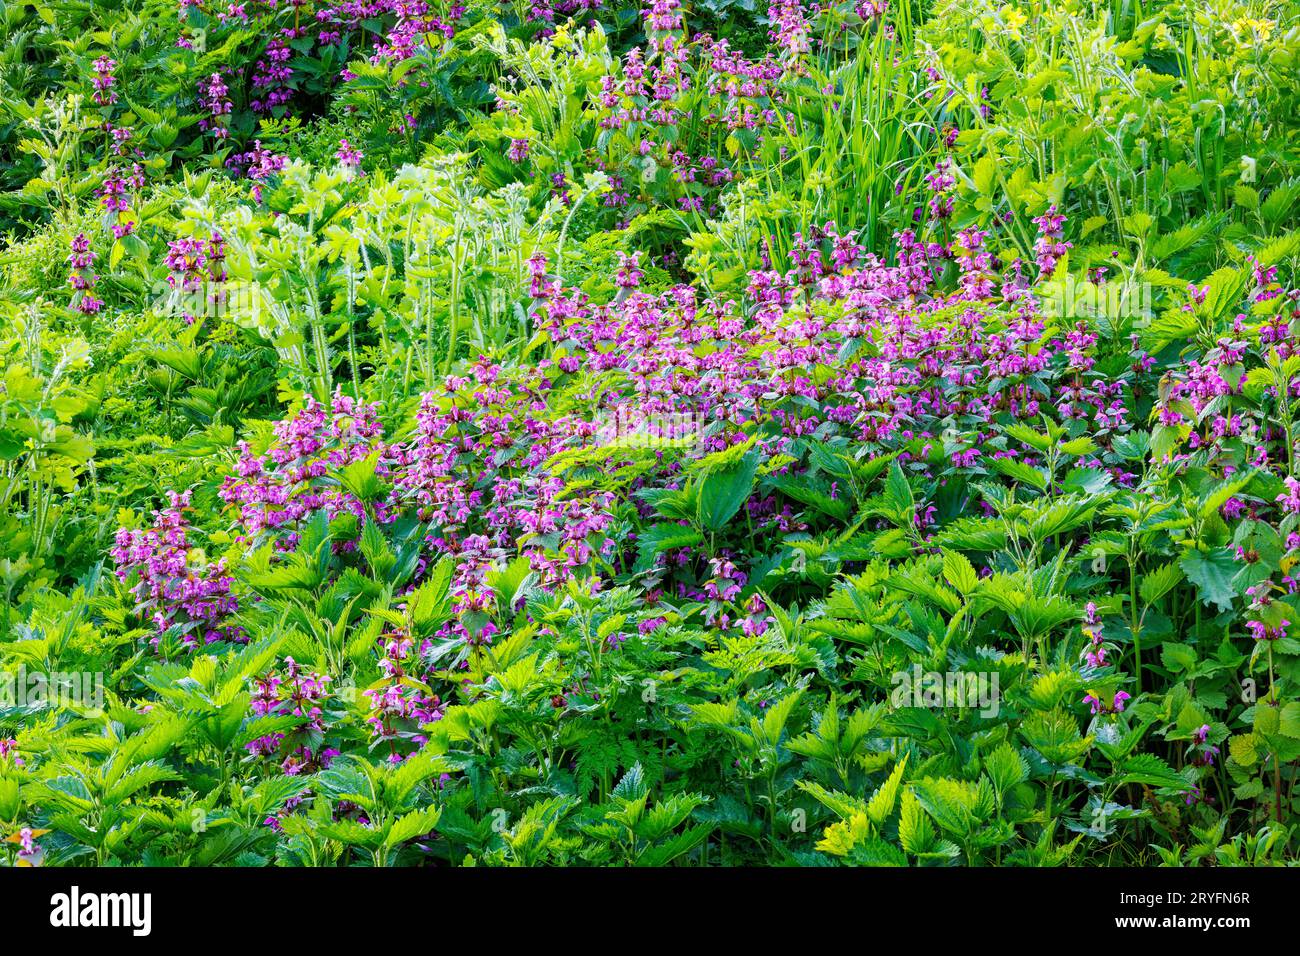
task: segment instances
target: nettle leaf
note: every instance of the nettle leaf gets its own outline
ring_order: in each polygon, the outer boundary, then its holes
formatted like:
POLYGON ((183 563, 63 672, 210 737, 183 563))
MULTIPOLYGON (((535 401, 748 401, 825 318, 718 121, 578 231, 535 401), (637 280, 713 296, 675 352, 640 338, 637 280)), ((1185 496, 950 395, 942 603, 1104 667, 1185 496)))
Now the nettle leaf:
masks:
POLYGON ((917 855, 929 852, 936 842, 936 833, 929 817, 924 811, 920 802, 914 793, 909 789, 903 793, 899 822, 899 840, 902 847, 907 853, 917 855))
POLYGON ((411 811, 398 818, 389 830, 384 842, 391 847, 430 832, 437 826, 441 813, 440 809, 435 806, 411 811))
POLYGON ((1028 513, 1027 532, 1034 541, 1041 542, 1053 536, 1071 531, 1091 521, 1102 502, 1100 498, 1075 494, 1066 494, 1051 498, 1045 498, 1028 513))
POLYGON ((1247 279, 1244 270, 1229 268, 1222 268, 1213 273, 1204 283, 1208 291, 1201 309, 1210 318, 1220 318, 1239 303, 1245 290, 1247 279))
POLYGON ((256 787, 252 795, 252 801, 259 814, 271 814, 277 812, 292 798, 304 792, 310 785, 310 781, 300 777, 278 776, 264 781, 256 787))
POLYGON ((697 529, 684 525, 661 522, 642 530, 637 537, 637 561, 634 570, 645 571, 650 569, 658 556, 677 549, 694 547, 702 543, 704 539, 703 534, 697 529))
POLYGON ((349 846, 356 846, 368 849, 374 849, 384 842, 386 836, 384 832, 367 827, 348 818, 323 824, 318 828, 321 835, 349 846))
POLYGON ((704 842, 715 828, 709 824, 700 824, 688 828, 664 842, 651 847, 635 862, 638 867, 661 867, 689 852, 704 842))
POLYGON ((734 730, 739 720, 739 701, 733 698, 724 703, 716 702, 707 702, 691 706, 691 711, 696 725, 724 730, 734 730))
POLYGON ((1048 711, 1039 711, 1029 716, 1021 727, 1021 732, 1027 742, 1050 763, 1059 766, 1073 763, 1083 757, 1092 745, 1093 737, 1083 737, 1073 716, 1060 706, 1048 711))
POLYGON ((850 849, 849 858, 854 865, 865 866, 906 866, 908 861, 903 851, 896 846, 877 836, 873 836, 858 842, 850 849))
POLYGON ((1083 691, 1083 681, 1073 668, 1065 667, 1037 675, 1030 686, 1029 697, 1040 709, 1049 710, 1065 703, 1072 702, 1083 691))
POLYGON ((1195 650, 1188 645, 1174 642, 1167 642, 1162 645, 1161 652, 1161 664, 1172 673, 1178 673, 1195 669, 1197 658, 1195 650))
POLYGON ((1066 454, 1077 457, 1083 457, 1092 454, 1098 447, 1095 441, 1089 436, 1084 435, 1068 441, 1060 445, 1060 450, 1066 454))
POLYGON ((984 758, 984 768, 1000 798, 1010 790, 1029 778, 1029 767, 1023 756, 1008 743, 1004 742, 984 758))
POLYGON ((1007 458, 1000 458, 993 461, 993 467, 999 472, 1016 482, 1030 486, 1040 491, 1046 491, 1048 483, 1048 477, 1046 471, 1033 467, 1015 459, 1007 458))
POLYGON ((980 793, 980 785, 967 781, 954 780, 950 778, 925 778, 913 784, 912 789, 923 808, 942 829, 960 838, 972 835, 979 826, 993 811, 993 793, 989 786, 987 801, 980 793))
POLYGON ((1183 571, 1176 562, 1170 562, 1153 571, 1147 572, 1142 578, 1139 591, 1142 600, 1148 605, 1153 604, 1170 591, 1183 579, 1183 571))
POLYGON ((721 530, 741 508, 752 492, 761 457, 757 450, 750 449, 739 460, 706 468, 699 480, 697 514, 700 525, 706 530, 713 532, 721 530))
POLYGON ((1003 548, 1007 541, 1007 532, 1005 523, 999 518, 986 518, 964 517, 944 526, 935 536, 934 541, 938 546, 966 551, 993 551, 1003 548))
POLYGON ((121 803, 137 792, 157 783, 184 779, 179 773, 156 761, 149 761, 134 766, 124 774, 105 793, 106 800, 111 803, 121 803))
POLYGON ((979 577, 970 561, 960 552, 945 549, 943 556, 943 572, 945 580, 962 595, 968 595, 975 590, 979 583, 979 577))
POLYGON ((865 802, 858 797, 836 791, 831 791, 816 782, 799 779, 796 783, 798 787, 811 795, 846 821, 856 814, 866 815, 867 807, 865 802))
POLYGON ((1054 445, 1054 440, 1048 435, 1038 433, 1032 428, 1022 423, 1015 423, 1008 426, 1003 430, 1007 436, 1030 446, 1040 452, 1047 452, 1054 445))
POLYGON ((1196 586, 1198 595, 1203 604, 1213 604, 1223 611, 1230 610, 1237 595, 1231 583, 1232 579, 1240 569, 1240 564, 1229 547, 1218 547, 1206 551, 1190 550, 1179 561, 1179 565, 1189 581, 1196 586))
POLYGON ((1279 717, 1278 733, 1293 738, 1300 738, 1300 701, 1292 701, 1284 706, 1279 717))
POLYGON ((872 825, 864 813, 859 812, 826 828, 817 846, 818 851, 836 856, 846 857, 853 851, 854 847, 869 840, 878 839, 874 833, 872 825))
POLYGON ((359 549, 376 577, 382 580, 397 562, 397 558, 389 546, 377 522, 366 520, 358 544, 359 549))
POLYGON ((511 611, 526 599, 528 591, 536 578, 526 555, 520 555, 503 569, 490 571, 485 576, 486 581, 496 595, 497 607, 503 610, 511 611))
POLYGON ((1143 753, 1130 756, 1119 766, 1120 774, 1115 783, 1120 784, 1133 783, 1184 790, 1190 786, 1190 778, 1184 774, 1178 773, 1155 754, 1143 753))
POLYGON ((827 492, 808 484, 806 478, 784 477, 773 481, 774 486, 783 494, 840 522, 847 522, 853 507, 849 499, 842 497, 833 497, 827 492))
POLYGON ((1070 470, 1060 482, 1059 487, 1066 492, 1075 492, 1088 495, 1097 494, 1105 490, 1111 483, 1113 479, 1109 472, 1095 468, 1075 468, 1070 470))
POLYGON ((1260 473, 1260 469, 1252 469, 1247 472, 1219 483, 1203 499, 1198 510, 1199 517, 1205 519, 1217 513, 1229 499, 1245 490, 1260 473))
POLYGON ((338 479, 341 485, 361 502, 373 501, 383 494, 386 482, 376 474, 380 452, 376 451, 364 459, 353 462, 340 470, 338 479))
POLYGON ((645 779, 645 774, 639 760, 627 770, 612 791, 612 795, 618 799, 632 801, 644 799, 648 794, 648 785, 645 779))
POLYGON ((244 724, 232 743, 243 746, 257 739, 278 733, 285 733, 305 723, 308 718, 290 715, 274 715, 255 718, 244 724))
POLYGON ((1258 760, 1258 753, 1256 745, 1256 739, 1253 733, 1232 735, 1228 742, 1229 752, 1233 761, 1243 767, 1252 767, 1258 760))
POLYGON ((887 779, 873 795, 867 804, 866 811, 868 818, 878 826, 882 825, 894 809, 908 758, 904 756, 898 763, 887 779))
POLYGON ((1034 638, 1047 633, 1067 622, 1073 621, 1078 615, 1078 608, 1066 599, 1057 595, 1041 597, 1031 594, 1026 596, 1017 608, 1008 614, 1013 624, 1019 634, 1026 638, 1034 638))
POLYGON ((636 491, 635 495, 651 505, 660 516, 675 521, 698 521, 698 485, 693 484, 682 490, 659 488, 647 488, 636 491))
POLYGON ((914 516, 915 500, 911 487, 903 470, 896 462, 891 462, 884 492, 884 503, 894 523, 903 526, 910 526, 914 516))
POLYGON ((762 721, 762 734, 769 745, 775 747, 779 742, 788 721, 803 694, 803 690, 796 690, 767 708, 762 721))

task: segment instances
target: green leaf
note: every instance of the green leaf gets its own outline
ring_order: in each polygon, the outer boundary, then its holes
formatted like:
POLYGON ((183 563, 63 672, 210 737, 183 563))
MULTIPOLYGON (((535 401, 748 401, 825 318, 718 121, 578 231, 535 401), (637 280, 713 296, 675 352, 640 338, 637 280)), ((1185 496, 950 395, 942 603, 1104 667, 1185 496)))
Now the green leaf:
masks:
POLYGON ((1280 715, 1278 732, 1286 736, 1294 738, 1300 738, 1300 701, 1292 701, 1283 707, 1280 715))
POLYGON ((979 585, 979 577, 969 559, 959 552, 951 550, 945 550, 943 554, 943 572, 945 580, 962 595, 969 595, 979 585))
POLYGON ((1162 645, 1161 656, 1162 665, 1173 673, 1177 673, 1191 670, 1196 666, 1197 656, 1195 650, 1189 645, 1171 642, 1167 642, 1162 645))
POLYGON ((1174 770, 1159 757, 1148 753, 1140 753, 1127 758, 1120 767, 1121 774, 1115 782, 1119 784, 1134 783, 1182 790, 1189 786, 1188 778, 1174 770))
POLYGON ((638 556, 635 567, 637 572, 646 571, 653 567, 657 556, 676 549, 693 547, 703 542, 703 535, 696 529, 678 524, 661 522, 642 530, 639 534, 636 543, 638 556))
POLYGON ((409 812, 398 819, 390 829, 385 839, 386 844, 393 846, 427 833, 435 829, 441 814, 440 808, 428 807, 409 812))
POLYGON ((1179 565, 1189 580, 1196 586, 1199 598, 1205 604, 1214 604, 1221 610, 1231 610, 1236 594, 1230 583, 1240 567, 1232 551, 1226 547, 1219 547, 1207 551, 1191 550, 1179 560, 1179 565))
POLYGON ((909 789, 903 795, 899 823, 899 840, 902 847, 907 853, 915 855, 929 851, 934 844, 936 835, 932 824, 914 793, 909 789))
POLYGON ((1008 743, 1004 742, 1000 746, 985 757, 984 768, 1000 797, 1005 794, 1012 788, 1025 781, 1029 774, 1029 767, 1023 756, 1008 743))
POLYGON ((648 787, 642 765, 638 761, 628 769, 613 790, 612 795, 617 798, 630 801, 645 798, 648 793, 648 787))
POLYGON ((912 521, 915 505, 915 500, 911 487, 901 466, 896 462, 891 462, 884 492, 885 504, 896 524, 909 526, 912 521))
POLYGON ((1048 478, 1045 471, 1035 468, 1015 459, 1007 458, 1000 458, 993 461, 993 467, 998 471, 1018 483, 1028 485, 1040 491, 1045 491, 1048 484, 1048 478))
POLYGON ((1183 573, 1177 563, 1171 562, 1145 574, 1142 579, 1139 592, 1142 599, 1148 605, 1153 604, 1175 587, 1183 579, 1183 573))
POLYGON ((708 468, 703 474, 699 483, 698 517, 702 527, 713 532, 721 530, 736 514, 752 492, 760 459, 759 453, 751 448, 738 462, 708 468))
POLYGON ((907 762, 906 755, 898 763, 887 779, 876 791, 867 804, 866 813, 870 820, 878 826, 882 825, 894 808, 907 762))
POLYGON ((376 451, 366 458, 349 464, 339 472, 339 481, 342 486, 361 502, 368 502, 380 497, 384 490, 384 482, 376 473, 380 453, 376 451))

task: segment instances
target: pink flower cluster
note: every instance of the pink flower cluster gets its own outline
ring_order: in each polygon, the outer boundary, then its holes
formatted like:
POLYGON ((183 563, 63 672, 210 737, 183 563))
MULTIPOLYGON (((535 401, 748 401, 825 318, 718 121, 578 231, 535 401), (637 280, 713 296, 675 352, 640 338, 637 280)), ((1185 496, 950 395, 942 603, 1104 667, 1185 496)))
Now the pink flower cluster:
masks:
POLYGON ((1084 653, 1084 658, 1089 666, 1095 668, 1105 666, 1106 662, 1107 647, 1104 640, 1102 623, 1098 617, 1096 603, 1089 601, 1085 608, 1085 621, 1082 634, 1089 640, 1089 644, 1084 653))
POLYGON ((329 675, 306 670, 291 657, 286 657, 281 668, 253 678, 250 711, 255 717, 299 717, 299 723, 289 732, 274 732, 250 741, 245 748, 256 757, 279 757, 282 771, 291 776, 328 768, 333 758, 339 754, 338 749, 314 747, 303 741, 308 733, 323 734, 326 729, 323 706, 329 694, 332 679, 329 675))
MULTIPOLYGON (((535 365, 506 369, 483 358, 422 396, 410 438, 386 442, 376 409, 337 393, 328 407, 309 399, 297 414, 277 424, 273 444, 261 455, 242 444, 237 475, 227 478, 219 495, 236 510, 242 541, 293 549, 303 524, 321 513, 388 525, 401 515, 425 523, 428 557, 451 556, 456 566, 451 593, 455 612, 437 637, 472 644, 491 643, 497 609, 488 574, 521 556, 546 589, 576 579, 593 588, 631 563, 622 509, 638 508, 644 521, 656 519, 638 489, 679 488, 682 455, 706 455, 752 437, 767 459, 787 453, 798 461, 803 438, 849 441, 871 455, 892 453, 939 478, 949 469, 981 473, 991 458, 1012 457, 1036 465, 1036 451, 1005 439, 993 419, 1037 419, 1044 384, 1058 407, 1088 423, 1100 450, 1083 464, 1107 469, 1121 485, 1134 479, 1121 465, 1102 461, 1110 442, 1130 427, 1119 400, 1133 367, 1100 372, 1088 360, 1096 338, 1070 330, 1044 339, 1044 324, 1013 267, 993 296, 993 262, 981 252, 983 235, 966 233, 951 246, 920 242, 910 232, 897 235, 898 260, 887 265, 829 222, 796 240, 789 269, 754 271, 743 302, 704 299, 689 285, 648 294, 635 255, 620 260, 617 300, 602 306, 548 278, 544 256, 529 260, 539 330, 564 347, 535 365), (626 504, 614 492, 572 483, 555 463, 611 441, 606 425, 611 418, 666 435, 687 419, 698 442, 636 479, 626 504), (338 476, 368 458, 380 480, 368 501, 359 501, 338 476), (936 457, 930 454, 953 419, 969 422, 954 449, 936 457), (566 398, 592 376, 608 383, 595 405, 566 398), (937 282, 953 260, 959 275, 947 292, 937 282), (844 352, 849 341, 867 346, 844 352)), ((659 573, 680 573, 692 593, 723 606, 739 596, 748 577, 746 554, 704 554, 705 565, 683 549, 658 556, 659 573)), ((755 540, 802 527, 789 499, 767 492, 745 502, 745 518, 755 540)), ((934 504, 922 501, 916 510, 922 531, 933 523, 934 504)), ((355 542, 335 539, 337 554, 355 550, 355 542)), ((1096 666, 1104 662, 1104 650, 1092 648, 1096 666)))
MULTIPOLYGON (((123 172, 121 168, 115 166, 110 168, 97 192, 106 211, 111 214, 113 221, 111 227, 114 237, 119 239, 134 232, 135 222, 134 218, 122 216, 130 210, 129 194, 133 191, 138 192, 144 188, 144 168, 138 163, 134 163, 129 174, 123 172)), ((116 128, 113 133, 126 132, 130 132, 116 128)))
POLYGON ((168 492, 169 507, 154 512, 154 524, 145 530, 118 529, 111 554, 116 564, 116 574, 129 588, 137 603, 137 612, 148 615, 156 629, 155 643, 168 632, 175 631, 184 645, 194 647, 223 640, 241 640, 243 631, 228 620, 237 609, 237 602, 230 591, 234 580, 227 572, 224 558, 211 563, 194 555, 189 537, 190 525, 185 513, 190 509, 191 492, 168 492))
POLYGON ((1040 271, 1040 279, 1046 280, 1054 274, 1059 261, 1073 245, 1062 240, 1065 216, 1059 213, 1056 206, 1052 205, 1043 216, 1034 218, 1034 223, 1039 227, 1040 233, 1035 245, 1036 260, 1040 271))
MULTIPOLYGON (((384 474, 390 465, 382 438, 383 426, 377 419, 377 405, 364 405, 338 392, 328 408, 309 397, 297 414, 274 425, 275 443, 266 455, 255 455, 246 442, 241 442, 237 475, 227 477, 219 493, 223 500, 238 510, 243 540, 260 542, 266 533, 274 533, 281 548, 292 549, 298 539, 297 525, 322 510, 331 518, 347 513, 363 519, 366 507, 349 492, 325 479, 332 471, 379 453, 378 473, 384 474)), ((387 514, 380 508, 377 518, 387 521, 387 514)))
POLYGON ((340 142, 340 147, 335 154, 341 165, 347 168, 355 170, 360 168, 363 159, 363 155, 361 151, 350 145, 347 139, 342 139, 340 142))
POLYGON ((93 269, 93 264, 97 256, 90 248, 90 243, 84 233, 79 233, 71 242, 71 251, 67 259, 71 266, 69 284, 74 290, 74 305, 81 312, 88 315, 98 313, 104 305, 103 300, 96 297, 94 291, 98 278, 93 269))
MULTIPOLYGON (((220 233, 213 232, 207 240, 194 237, 186 237, 169 242, 169 252, 164 261, 169 271, 168 284, 174 289, 192 299, 200 296, 206 300, 202 303, 204 314, 208 304, 220 304, 225 294, 223 287, 228 277, 224 264, 226 255, 225 242, 220 233)), ((184 318, 187 323, 194 323, 195 317, 186 311, 184 318)))
POLYGON ((439 696, 426 691, 426 675, 421 675, 420 661, 426 647, 417 648, 413 640, 403 632, 398 631, 385 635, 380 642, 381 655, 379 665, 384 678, 383 684, 363 692, 370 706, 366 720, 370 727, 372 743, 382 743, 388 745, 390 761, 399 762, 413 749, 417 749, 428 740, 419 730, 419 726, 441 720, 444 707, 439 696), (399 746, 404 741, 407 747, 399 746))
POLYGON ((273 152, 263 147, 260 140, 255 140, 251 149, 243 153, 236 153, 227 158, 226 165, 228 169, 253 181, 254 185, 252 191, 255 201, 262 202, 262 186, 270 177, 282 171, 288 162, 288 157, 273 152))
POLYGON ((17 755, 18 747, 16 738, 0 738, 0 766, 8 763, 15 767, 20 768, 25 766, 24 759, 17 755))
POLYGON ((104 54, 96 59, 93 64, 94 76, 92 82, 93 90, 92 99, 98 106, 108 106, 117 102, 119 94, 114 90, 115 80, 113 72, 117 66, 116 62, 104 54))
POLYGON ((667 169, 677 186, 675 204, 682 210, 714 213, 716 193, 737 175, 713 149, 730 133, 739 129, 760 130, 780 122, 778 80, 786 74, 786 67, 769 56, 753 62, 731 48, 726 40, 715 40, 705 33, 686 40, 684 15, 677 0, 657 0, 644 10, 648 46, 634 48, 626 55, 621 70, 602 77, 600 91, 592 96, 602 129, 621 132, 632 142, 634 154, 602 168, 618 180, 605 203, 612 206, 626 205, 629 197, 622 183, 653 179, 656 169, 667 169), (700 127, 697 136, 689 140, 682 138, 683 120, 700 127), (700 91, 714 101, 703 108, 700 91))
POLYGON ((1127 692, 1119 691, 1109 695, 1103 695, 1097 692, 1089 691, 1083 699, 1083 703, 1088 704, 1093 715, 1112 714, 1120 713, 1124 710, 1125 704, 1132 697, 1127 692), (1107 702, 1106 697, 1111 698, 1107 702))
POLYGON ((229 135, 228 125, 233 108, 233 104, 228 95, 229 89, 219 73, 213 73, 207 78, 199 81, 200 105, 208 114, 199 121, 199 126, 202 131, 211 133, 218 141, 226 139, 229 135))

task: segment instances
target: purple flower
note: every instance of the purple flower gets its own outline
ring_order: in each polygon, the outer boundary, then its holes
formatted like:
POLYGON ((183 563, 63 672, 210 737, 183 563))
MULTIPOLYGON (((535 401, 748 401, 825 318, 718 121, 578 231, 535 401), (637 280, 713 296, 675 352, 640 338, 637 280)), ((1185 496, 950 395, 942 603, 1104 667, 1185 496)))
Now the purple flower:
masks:
POLYGON ((0 738, 0 761, 9 760, 14 766, 19 767, 26 766, 23 760, 16 752, 18 747, 16 738, 0 738))
POLYGON ((335 154, 336 157, 344 167, 354 169, 359 168, 363 158, 363 154, 358 150, 350 145, 347 139, 340 139, 340 147, 335 154))
POLYGON ((93 62, 94 75, 92 82, 94 90, 92 98, 95 103, 100 106, 108 106, 117 102, 118 96, 114 89, 115 79, 113 72, 117 66, 116 62, 103 54, 93 62))

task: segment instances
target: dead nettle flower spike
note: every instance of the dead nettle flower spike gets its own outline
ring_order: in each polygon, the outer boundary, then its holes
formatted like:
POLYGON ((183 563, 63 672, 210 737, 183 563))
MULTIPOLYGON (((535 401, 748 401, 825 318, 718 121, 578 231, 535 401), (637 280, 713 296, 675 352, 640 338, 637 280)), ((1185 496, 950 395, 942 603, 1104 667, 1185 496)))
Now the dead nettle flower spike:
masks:
POLYGON ((102 55, 94 61, 93 66, 94 76, 92 82, 93 90, 92 99, 98 106, 107 106, 117 103, 118 95, 114 88, 116 81, 113 71, 117 68, 117 63, 106 55, 102 55))
POLYGON ((227 572, 224 558, 211 563, 195 552, 189 537, 191 527, 186 514, 191 505, 191 492, 168 492, 168 506, 153 513, 154 524, 142 529, 119 528, 111 551, 119 581, 129 582, 138 612, 147 616, 155 626, 154 646, 169 631, 175 628, 183 645, 193 648, 219 641, 244 639, 241 629, 228 622, 239 606, 232 593, 233 577, 227 572))
MULTIPOLYGON (((366 507, 345 489, 324 480, 329 471, 378 455, 377 474, 386 475, 392 463, 378 416, 378 405, 357 402, 339 391, 326 406, 308 396, 299 412, 274 425, 275 442, 265 455, 255 455, 246 442, 241 442, 237 474, 226 478, 219 493, 222 500, 237 508, 241 523, 240 540, 259 541, 270 534, 281 549, 290 549, 296 544, 298 523, 323 510, 332 518, 347 513, 364 520, 366 507)), ((391 520, 385 503, 374 504, 376 519, 391 520)))
POLYGON ((1033 222, 1039 227, 1039 236, 1035 243, 1035 256, 1040 271, 1039 280, 1044 281, 1053 275, 1060 259, 1066 254, 1073 244, 1062 240, 1065 217, 1058 212, 1057 206, 1053 203, 1044 215, 1034 218, 1033 222))
POLYGON ((521 164, 526 162, 529 156, 530 148, 529 140, 525 138, 512 138, 506 154, 512 163, 521 164))
POLYGON ((263 197, 262 190, 264 184, 273 176, 281 172, 288 163, 288 157, 264 148, 260 140, 254 140, 252 148, 243 153, 236 153, 226 159, 226 168, 253 181, 252 194, 255 201, 260 203, 263 197))
POLYGON ((229 89, 219 73, 214 73, 199 82, 200 105, 208 114, 198 122, 201 130, 209 133, 218 140, 225 140, 229 135, 228 125, 233 108, 233 104, 228 95, 229 89))
POLYGON ((335 156, 343 167, 347 170, 354 173, 360 173, 363 156, 362 152, 351 145, 347 139, 341 139, 340 144, 335 156))
POLYGON ((67 259, 71 266, 69 283, 74 290, 73 306, 83 313, 88 315, 98 313, 105 304, 93 294, 98 278, 92 267, 97 255, 90 248, 90 242, 84 233, 79 233, 71 242, 71 251, 67 259))

